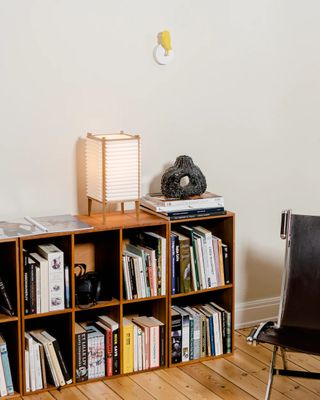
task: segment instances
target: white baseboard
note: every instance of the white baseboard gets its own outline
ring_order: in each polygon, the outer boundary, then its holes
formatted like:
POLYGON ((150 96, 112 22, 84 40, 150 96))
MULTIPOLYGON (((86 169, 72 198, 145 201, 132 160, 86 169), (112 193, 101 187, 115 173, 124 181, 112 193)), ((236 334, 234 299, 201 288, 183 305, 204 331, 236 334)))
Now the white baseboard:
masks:
POLYGON ((274 298, 270 298, 251 301, 236 304, 235 311, 235 328, 238 329, 246 327, 253 326, 263 321, 274 320, 278 319, 278 313, 280 298, 275 296, 274 298))

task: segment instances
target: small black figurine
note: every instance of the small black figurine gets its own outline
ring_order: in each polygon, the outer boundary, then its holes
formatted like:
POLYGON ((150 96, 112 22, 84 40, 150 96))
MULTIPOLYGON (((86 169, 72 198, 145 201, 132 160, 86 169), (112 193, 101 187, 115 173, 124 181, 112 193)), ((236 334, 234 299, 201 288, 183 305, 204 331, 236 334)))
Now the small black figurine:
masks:
POLYGON ((174 165, 166 170, 161 179, 161 191, 164 196, 170 198, 170 197, 184 199, 191 196, 200 195, 206 191, 207 186, 205 177, 198 166, 194 165, 192 158, 185 155, 177 157, 174 165), (187 180, 187 184, 183 185, 183 180, 187 180))

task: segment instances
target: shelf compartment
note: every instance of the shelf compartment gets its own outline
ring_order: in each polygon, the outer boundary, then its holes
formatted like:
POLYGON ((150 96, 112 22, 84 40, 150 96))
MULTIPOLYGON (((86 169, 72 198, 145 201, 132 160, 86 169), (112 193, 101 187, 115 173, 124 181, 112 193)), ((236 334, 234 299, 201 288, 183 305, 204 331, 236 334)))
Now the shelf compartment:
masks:
POLYGON ((100 301, 104 302, 113 301, 110 299, 120 299, 120 235, 119 230, 110 230, 112 231, 93 232, 80 234, 76 234, 74 238, 74 257, 75 273, 78 274, 76 266, 78 264, 86 264, 86 272, 93 272, 97 273, 101 283, 101 290, 99 298, 100 301))
POLYGON ((19 371, 21 371, 21 363, 19 354, 20 352, 20 344, 19 325, 17 320, 13 324, 11 320, 10 322, 3 322, 0 327, 0 331, 6 343, 11 372, 13 385, 14 389, 14 393, 9 396, 4 396, 7 398, 14 398, 20 391, 20 382, 19 371))

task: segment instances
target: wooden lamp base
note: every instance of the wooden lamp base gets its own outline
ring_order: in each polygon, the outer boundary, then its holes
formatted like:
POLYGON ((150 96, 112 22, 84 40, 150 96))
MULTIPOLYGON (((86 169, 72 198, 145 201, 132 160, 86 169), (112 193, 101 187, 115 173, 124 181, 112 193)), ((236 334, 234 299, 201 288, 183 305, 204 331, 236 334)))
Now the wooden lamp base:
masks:
MULTIPOLYGON (((88 216, 91 216, 92 206, 92 204, 93 200, 101 204, 102 204, 102 206, 103 224, 107 223, 106 222, 106 218, 107 210, 106 211, 107 202, 101 202, 101 201, 94 199, 90 197, 86 197, 88 198, 88 216)), ((138 199, 132 199, 134 200, 116 201, 112 202, 108 202, 110 204, 120 203, 121 207, 121 213, 125 213, 125 203, 128 202, 135 202, 135 209, 137 217, 139 216, 140 210, 140 200, 138 199)))

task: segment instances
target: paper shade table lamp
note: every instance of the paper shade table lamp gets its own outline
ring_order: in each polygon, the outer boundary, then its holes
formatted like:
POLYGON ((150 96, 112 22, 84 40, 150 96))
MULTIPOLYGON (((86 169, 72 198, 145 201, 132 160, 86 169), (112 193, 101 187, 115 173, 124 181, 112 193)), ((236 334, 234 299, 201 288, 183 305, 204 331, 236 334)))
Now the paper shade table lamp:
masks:
POLYGON ((140 164, 140 135, 131 135, 121 132, 114 134, 94 134, 88 133, 86 140, 86 186, 88 202, 88 215, 91 215, 92 200, 102 203, 103 215, 103 224, 106 220, 106 207, 107 203, 121 203, 121 211, 124 212, 124 202, 135 202, 136 212, 139 213, 140 185, 140 175, 141 171, 140 164))

